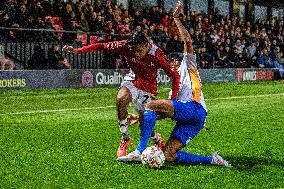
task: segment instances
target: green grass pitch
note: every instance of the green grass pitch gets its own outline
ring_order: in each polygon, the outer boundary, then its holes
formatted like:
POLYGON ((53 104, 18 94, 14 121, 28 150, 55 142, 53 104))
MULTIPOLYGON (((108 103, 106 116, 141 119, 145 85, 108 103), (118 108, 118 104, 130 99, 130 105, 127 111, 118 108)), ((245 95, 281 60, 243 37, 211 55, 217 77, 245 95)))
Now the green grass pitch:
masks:
MULTIPOLYGON (((160 170, 149 169, 140 164, 124 164, 116 161, 116 152, 120 138, 117 121, 115 103, 117 88, 73 89, 39 90, 11 91, 0 91, 0 188, 121 188, 279 188, 284 188, 284 83, 280 81, 268 82, 231 83, 217 84, 203 84, 203 91, 207 100, 208 114, 206 126, 200 133, 184 150, 204 155, 210 155, 215 151, 219 151, 222 156, 235 166, 232 169, 228 168, 204 165, 179 165, 167 164, 160 170)), ((156 130, 162 133, 165 140, 169 135, 174 123, 170 120, 162 120, 157 123, 156 130)), ((137 126, 133 126, 129 128, 133 143, 129 148, 129 152, 135 149, 139 136, 139 130, 137 126)), ((159 87, 159 98, 166 98, 169 90, 163 87, 159 87)), ((130 112, 134 112, 133 107, 130 107, 130 112)))

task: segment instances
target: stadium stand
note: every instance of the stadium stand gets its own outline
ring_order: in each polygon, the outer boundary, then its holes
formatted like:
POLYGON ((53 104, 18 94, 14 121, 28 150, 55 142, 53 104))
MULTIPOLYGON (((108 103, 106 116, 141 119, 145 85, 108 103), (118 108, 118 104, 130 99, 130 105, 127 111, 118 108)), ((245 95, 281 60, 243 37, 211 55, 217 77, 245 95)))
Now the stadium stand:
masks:
MULTIPOLYGON (((43 43, 75 43, 80 46, 98 42, 125 39, 130 32, 135 31, 143 31, 168 54, 174 52, 182 52, 182 43, 178 36, 178 32, 171 15, 171 11, 168 12, 157 6, 144 8, 143 10, 133 9, 128 10, 107 0, 106 2, 97 0, 93 3, 89 0, 85 3, 82 1, 71 1, 67 3, 60 0, 50 1, 4 0, 0 5, 0 35, 1 41, 7 41, 15 43, 22 42, 28 42, 32 43, 30 53, 24 60, 25 65, 33 53, 32 51, 38 42, 43 43)), ((200 13, 193 11, 181 18, 192 36, 199 65, 202 69, 217 68, 272 68, 283 69, 284 61, 284 23, 283 18, 272 17, 268 19, 258 20, 254 22, 248 21, 241 21, 240 17, 227 15, 223 16, 217 7, 210 14, 200 13)), ((103 55, 89 55, 88 60, 94 60, 103 59, 103 55)), ((111 65, 108 65, 104 68, 115 68, 116 64, 112 62, 111 65)), ((74 61, 67 57, 68 60, 72 65, 74 61)), ((73 65, 74 68, 83 68, 85 67, 73 65)), ((7 45, 5 45, 6 51, 9 51, 7 45)), ((90 68, 97 68, 100 66, 97 65, 90 68)), ((29 64, 24 66, 29 69, 29 64)), ((83 64, 83 61, 76 64, 83 64)))

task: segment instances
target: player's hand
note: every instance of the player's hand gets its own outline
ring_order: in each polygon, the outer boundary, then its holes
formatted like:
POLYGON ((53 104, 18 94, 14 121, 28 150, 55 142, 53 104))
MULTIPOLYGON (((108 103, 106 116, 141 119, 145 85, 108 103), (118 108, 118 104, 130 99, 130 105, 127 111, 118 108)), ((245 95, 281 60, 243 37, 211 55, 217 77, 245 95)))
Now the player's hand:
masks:
POLYGON ((76 53, 77 51, 71 46, 65 45, 62 50, 67 52, 70 53, 76 53))
POLYGON ((127 118, 128 120, 128 124, 129 126, 137 123, 139 124, 139 116, 134 114, 130 114, 132 113, 128 114, 127 118))
POLYGON ((181 2, 179 0, 176 5, 175 11, 173 13, 173 17, 175 18, 179 18, 179 16, 182 12, 183 10, 183 6, 181 2))

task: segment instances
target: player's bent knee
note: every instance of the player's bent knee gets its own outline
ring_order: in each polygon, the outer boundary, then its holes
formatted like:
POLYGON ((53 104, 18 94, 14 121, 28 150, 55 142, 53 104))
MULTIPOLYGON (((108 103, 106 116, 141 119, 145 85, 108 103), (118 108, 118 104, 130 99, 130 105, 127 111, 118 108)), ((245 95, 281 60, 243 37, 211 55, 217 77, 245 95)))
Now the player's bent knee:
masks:
POLYGON ((153 100, 149 102, 145 105, 145 109, 155 111, 158 109, 162 109, 160 108, 164 106, 161 105, 165 104, 164 101, 165 100, 153 100))
POLYGON ((145 105, 145 110, 154 110, 154 105, 153 107, 154 103, 152 103, 156 100, 153 100, 149 102, 145 105))
POLYGON ((120 104, 125 105, 129 104, 130 101, 131 103, 132 98, 130 92, 126 90, 121 90, 123 91, 119 91, 117 95, 117 103, 120 104))
POLYGON ((145 110, 149 110, 153 111, 158 112, 160 116, 164 118, 169 117, 173 117, 174 112, 174 108, 171 101, 169 100, 152 100, 145 106, 145 110))
POLYGON ((129 101, 129 96, 127 95, 121 95, 117 96, 117 100, 120 104, 121 103, 129 101))

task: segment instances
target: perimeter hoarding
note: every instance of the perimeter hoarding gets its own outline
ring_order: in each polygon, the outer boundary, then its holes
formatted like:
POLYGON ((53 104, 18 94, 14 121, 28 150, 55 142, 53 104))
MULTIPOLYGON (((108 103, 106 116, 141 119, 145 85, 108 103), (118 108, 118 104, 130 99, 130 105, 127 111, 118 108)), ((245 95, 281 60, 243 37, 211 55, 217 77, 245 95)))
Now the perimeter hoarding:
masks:
MULTIPOLYGON (((18 71, 0 71, 0 90, 11 90, 26 89, 49 88, 87 88, 100 87, 119 86, 122 81, 124 77, 128 72, 128 70, 24 70, 18 71)), ((252 80, 272 80, 276 79, 276 71, 272 69, 209 69, 207 70, 199 70, 200 76, 203 83, 220 82, 234 82, 252 80)), ((158 85, 170 85, 171 81, 169 77, 165 75, 163 71, 160 71, 157 78, 158 85)))
POLYGON ((275 69, 236 69, 236 78, 238 82, 245 81, 258 81, 273 80, 277 79, 277 70, 275 69))
POLYGON ((27 89, 46 88, 61 88, 66 86, 65 83, 65 71, 61 70, 16 70, 12 71, 0 71, 0 89, 6 90, 21 89, 27 89))

